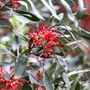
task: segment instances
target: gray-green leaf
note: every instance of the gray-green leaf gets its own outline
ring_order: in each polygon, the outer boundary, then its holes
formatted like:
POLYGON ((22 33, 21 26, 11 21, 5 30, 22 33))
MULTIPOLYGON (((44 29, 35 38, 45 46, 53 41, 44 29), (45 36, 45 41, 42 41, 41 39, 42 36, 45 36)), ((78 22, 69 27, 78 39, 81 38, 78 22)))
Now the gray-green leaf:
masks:
POLYGON ((50 78, 50 77, 47 72, 44 72, 43 75, 43 79, 44 85, 46 89, 47 90, 54 90, 53 87, 52 82, 50 78))

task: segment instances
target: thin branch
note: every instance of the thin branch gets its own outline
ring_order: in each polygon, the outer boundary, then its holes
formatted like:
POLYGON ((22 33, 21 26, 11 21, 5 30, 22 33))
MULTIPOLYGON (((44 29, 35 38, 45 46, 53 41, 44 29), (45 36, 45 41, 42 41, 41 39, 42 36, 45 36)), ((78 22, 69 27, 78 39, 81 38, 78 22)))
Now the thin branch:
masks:
POLYGON ((69 73, 68 74, 69 77, 73 75, 81 73, 90 72, 90 69, 86 69, 78 71, 73 71, 69 73))

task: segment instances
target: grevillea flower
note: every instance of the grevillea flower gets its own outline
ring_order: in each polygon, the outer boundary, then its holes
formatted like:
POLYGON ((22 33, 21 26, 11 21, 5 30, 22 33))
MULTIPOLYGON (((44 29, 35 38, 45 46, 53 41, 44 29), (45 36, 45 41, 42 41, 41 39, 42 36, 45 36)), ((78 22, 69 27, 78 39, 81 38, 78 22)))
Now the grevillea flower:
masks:
MULTIPOLYGON (((37 70, 36 75, 36 79, 39 80, 40 80, 41 75, 39 70, 38 72, 37 70)), ((38 85, 37 88, 37 90, 44 90, 44 87, 40 85, 38 85)))
POLYGON ((19 0, 12 0, 12 5, 16 7, 19 7, 20 5, 19 1, 18 3, 19 0))
POLYGON ((40 71, 37 71, 36 74, 36 79, 39 80, 40 80, 41 74, 40 76, 40 71))
POLYGON ((8 79, 10 80, 6 80, 6 85, 5 90, 18 90, 22 88, 24 83, 25 83, 25 80, 20 80, 22 79, 18 80, 20 79, 8 79))
POLYGON ((31 32, 28 34, 31 39, 32 37, 33 41, 34 42, 30 42, 29 45, 34 45, 38 46, 36 45, 43 47, 42 56, 46 57, 50 56, 53 52, 53 47, 56 46, 63 46, 58 42, 58 38, 60 34, 59 34, 53 30, 56 28, 52 27, 54 28, 47 28, 43 25, 42 25, 38 27, 36 31, 32 32, 31 32))
POLYGON ((0 90, 20 90, 23 86, 26 81, 27 80, 19 79, 11 78, 7 80, 6 81, 3 77, 3 74, 5 74, 5 70, 2 69, 2 67, 0 67, 0 90))
POLYGON ((77 12, 78 10, 78 6, 76 5, 75 4, 72 8, 73 13, 74 12, 77 12))
POLYGON ((3 73, 4 73, 2 69, 2 67, 0 67, 0 77, 2 77, 3 73))

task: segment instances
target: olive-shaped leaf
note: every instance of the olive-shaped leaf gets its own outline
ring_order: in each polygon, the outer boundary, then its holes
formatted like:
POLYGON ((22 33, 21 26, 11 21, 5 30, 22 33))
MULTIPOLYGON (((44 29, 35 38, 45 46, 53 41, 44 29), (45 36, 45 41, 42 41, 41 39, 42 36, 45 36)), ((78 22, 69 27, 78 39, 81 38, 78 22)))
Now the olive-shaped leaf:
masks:
POLYGON ((43 79, 44 85, 46 89, 47 90, 54 90, 53 87, 52 82, 50 78, 50 77, 47 72, 44 72, 43 75, 43 79))
POLYGON ((33 14, 29 12, 20 10, 16 10, 15 12, 23 16, 32 21, 39 21, 40 19, 38 17, 33 14))
POLYGON ((21 78, 25 70, 27 64, 28 58, 27 56, 21 56, 17 63, 16 64, 15 68, 15 72, 14 76, 19 78, 20 76, 21 78))

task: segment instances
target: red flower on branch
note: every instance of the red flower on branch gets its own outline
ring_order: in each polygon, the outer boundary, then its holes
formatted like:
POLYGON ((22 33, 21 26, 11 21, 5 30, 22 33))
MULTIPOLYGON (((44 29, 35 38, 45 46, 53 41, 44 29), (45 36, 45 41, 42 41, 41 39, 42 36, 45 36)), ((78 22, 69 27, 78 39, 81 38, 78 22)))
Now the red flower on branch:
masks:
POLYGON ((6 74, 8 73, 4 70, 2 69, 4 68, 0 67, 0 90, 20 90, 23 86, 26 81, 26 80, 19 79, 11 78, 7 80, 4 79, 3 76, 6 72, 6 74))
POLYGON ((40 76, 40 71, 36 72, 36 79, 39 80, 40 80, 41 74, 40 76))
MULTIPOLYGON (((41 75, 39 70, 38 72, 37 70, 36 75, 36 79, 39 80, 40 80, 41 75)), ((37 88, 37 90, 44 90, 44 87, 40 85, 38 85, 37 88)))
POLYGON ((10 79, 6 81, 6 86, 5 90, 18 90, 22 88, 24 83, 27 81, 23 80, 20 79, 21 80, 17 79, 10 79))
POLYGON ((75 4, 72 8, 73 13, 74 12, 77 12, 78 10, 78 6, 76 5, 75 4))
POLYGON ((53 30, 57 27, 49 28, 47 28, 43 25, 42 25, 38 27, 36 31, 32 32, 31 32, 28 34, 30 38, 34 39, 33 40, 32 44, 30 41, 29 45, 34 45, 38 46, 36 45, 41 46, 44 48, 42 52, 42 56, 46 56, 44 57, 50 56, 53 52, 53 47, 56 46, 62 46, 58 41, 58 37, 61 35, 56 32, 53 30))
MULTIPOLYGON (((80 20, 80 27, 88 31, 90 31, 90 16, 87 17, 80 20)), ((84 14, 90 14, 90 0, 83 0, 84 3, 84 8, 87 8, 83 11, 84 14)), ((78 10, 78 7, 77 7, 78 5, 77 4, 78 4, 78 0, 74 0, 76 4, 75 6, 72 7, 72 9, 75 12, 78 10), (77 6, 76 5, 77 5, 77 6)))
POLYGON ((19 0, 12 0, 12 5, 16 7, 19 7, 20 5, 19 1, 18 3, 19 0))

